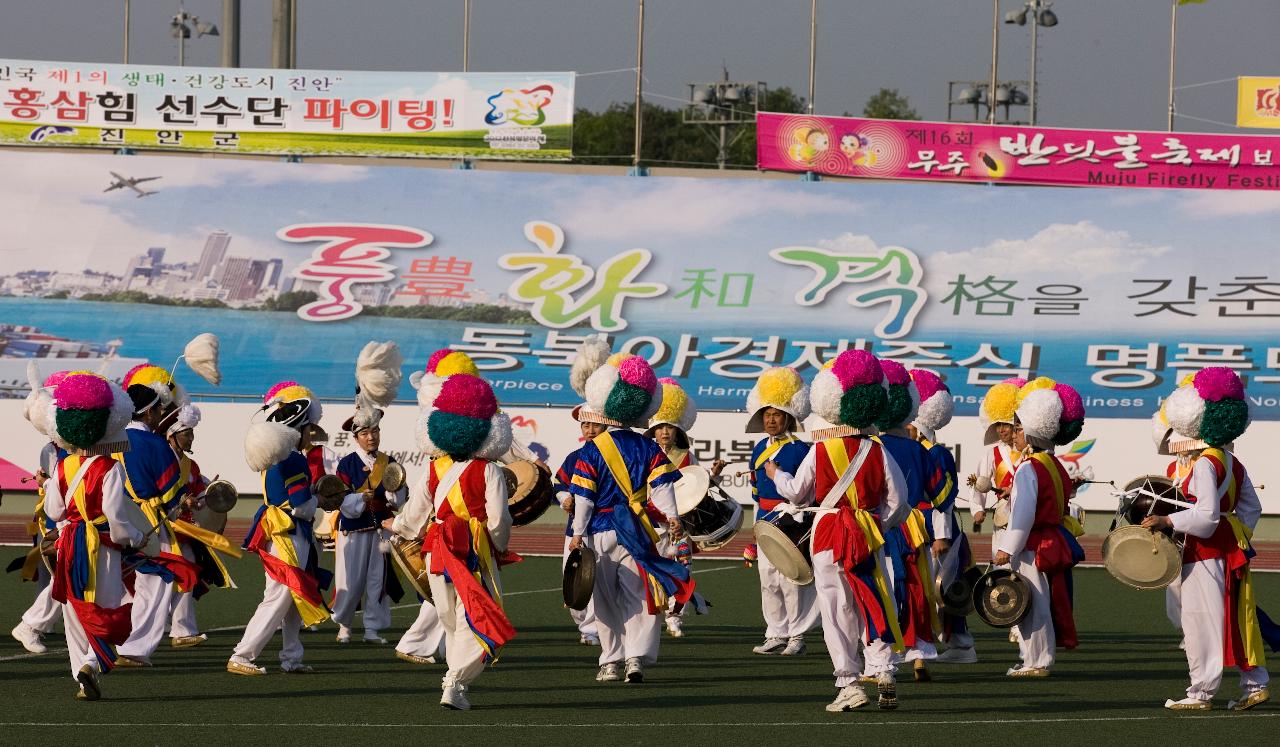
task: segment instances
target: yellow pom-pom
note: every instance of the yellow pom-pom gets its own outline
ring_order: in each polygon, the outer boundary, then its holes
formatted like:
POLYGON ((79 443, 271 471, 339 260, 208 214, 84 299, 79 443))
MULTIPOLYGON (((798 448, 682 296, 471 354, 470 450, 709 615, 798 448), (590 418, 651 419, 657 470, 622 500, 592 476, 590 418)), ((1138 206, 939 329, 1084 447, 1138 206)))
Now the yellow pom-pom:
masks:
POLYGON ((654 415, 653 420, 667 422, 678 423, 682 418, 688 403, 688 395, 679 385, 662 383, 662 401, 658 412, 654 415))
POLYGON ((1020 405, 1028 394, 1034 391, 1045 389, 1051 389, 1055 387, 1057 382, 1049 377, 1038 377, 1030 381, 1018 390, 1016 404, 1020 405))
POLYGON ((141 368, 133 372, 133 375, 129 378, 128 385, 141 384, 146 385, 150 385, 154 383, 160 383, 167 386, 172 384, 172 379, 169 374, 168 371, 158 366, 149 365, 141 368))
POLYGON ((803 386, 803 381, 795 371, 789 368, 774 368, 761 375, 756 385, 759 393, 760 400, 763 405, 787 405, 796 394, 803 386))
POLYGON ((1019 402, 1019 388, 1012 384, 1001 383, 991 386, 981 404, 982 411, 991 422, 1012 422, 1015 410, 1019 402))
POLYGON ((623 352, 619 352, 611 355, 606 361, 607 365, 613 366, 614 368, 618 368, 626 360, 635 356, 632 354, 623 352))
POLYGON ((438 361, 434 374, 442 378, 457 374, 465 374, 479 377, 480 373, 473 360, 465 352, 453 351, 438 361))
POLYGON ((275 393, 274 399, 283 402, 292 402, 299 399, 314 399, 313 393, 306 387, 299 385, 294 385, 280 390, 275 393))
POLYGON ((1178 386, 1180 387, 1189 385, 1193 384, 1195 376, 1194 372, 1185 375, 1179 382, 1178 386))

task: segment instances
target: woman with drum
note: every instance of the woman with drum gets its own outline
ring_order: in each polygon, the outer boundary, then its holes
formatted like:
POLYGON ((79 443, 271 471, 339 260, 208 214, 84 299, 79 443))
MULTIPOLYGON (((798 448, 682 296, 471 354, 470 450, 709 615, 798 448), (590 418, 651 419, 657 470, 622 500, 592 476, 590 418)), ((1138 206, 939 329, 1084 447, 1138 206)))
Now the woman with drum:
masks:
POLYGON ((1074 493, 1074 485, 1064 466, 1053 456, 1053 446, 1071 443, 1080 433, 1085 415, 1081 396, 1070 386, 1042 377, 1022 386, 1014 420, 1014 445, 1023 455, 1014 473, 1010 498, 1009 523, 996 548, 995 565, 1012 564, 1012 570, 1024 579, 1031 591, 1031 607, 1025 618, 1015 626, 1019 640, 1021 664, 1006 671, 1009 677, 1048 677, 1057 645, 1072 650, 1078 643, 1072 609, 1070 569, 1083 560, 1083 552, 1066 525, 1070 523, 1068 502, 1074 493))
POLYGON ((1154 530, 1171 530, 1185 534, 1180 582, 1180 614, 1191 681, 1184 698, 1166 700, 1165 707, 1174 710, 1209 710, 1226 665, 1240 669, 1241 696, 1227 705, 1230 710, 1247 710, 1269 700, 1264 644, 1277 645, 1280 634, 1255 604, 1249 567, 1251 535, 1262 511, 1259 498, 1245 468, 1227 447, 1247 430, 1249 409, 1242 380, 1228 367, 1209 367, 1198 372, 1170 395, 1164 404, 1164 412, 1174 433, 1170 438, 1171 450, 1194 459, 1190 472, 1179 485, 1192 506, 1168 516, 1150 515, 1141 525, 1154 530))
POLYGON ((864 350, 848 350, 838 356, 816 375, 809 398, 815 414, 836 426, 828 437, 813 447, 793 475, 784 471, 774 462, 765 462, 766 471, 781 495, 798 507, 816 506, 817 517, 811 542, 814 583, 822 619, 823 635, 835 670, 837 698, 825 707, 828 712, 849 711, 868 704, 868 697, 857 681, 863 667, 858 645, 866 645, 867 671, 877 676, 878 706, 886 710, 898 707, 892 652, 902 652, 902 637, 884 552, 885 536, 898 528, 910 509, 906 501, 906 482, 896 462, 874 437, 874 424, 889 403, 879 360, 864 350))
MULTIPOLYGON (((808 514, 785 514, 778 509, 787 504, 764 467, 771 461, 784 472, 795 474, 811 447, 793 434, 803 429, 803 422, 810 412, 809 389, 795 370, 787 367, 776 367, 763 372, 747 397, 746 408, 751 414, 745 432, 766 434, 752 450, 750 478, 753 500, 757 503, 754 521, 773 523, 799 545, 812 529, 812 516, 808 514)), ((752 649, 754 653, 765 655, 798 655, 805 653, 804 635, 819 624, 820 616, 815 600, 816 594, 812 584, 798 585, 784 577, 762 552, 757 560, 760 585, 762 613, 766 624, 765 641, 752 649)), ((725 465, 721 462, 712 466, 711 475, 717 478, 725 465)))

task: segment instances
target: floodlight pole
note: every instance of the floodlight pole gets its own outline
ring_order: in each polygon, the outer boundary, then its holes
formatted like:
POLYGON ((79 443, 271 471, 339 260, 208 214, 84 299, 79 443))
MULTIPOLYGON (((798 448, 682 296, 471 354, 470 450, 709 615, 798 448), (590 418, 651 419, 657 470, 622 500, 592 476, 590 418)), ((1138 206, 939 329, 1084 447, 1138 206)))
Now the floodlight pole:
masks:
POLYGON ((988 87, 989 124, 995 125, 996 121, 995 91, 997 86, 998 56, 999 26, 1000 22, 999 13, 999 0, 993 0, 993 27, 990 83, 988 87))
POLYGON ((463 32, 464 36, 463 43, 463 72, 469 72, 469 56, 470 36, 471 14, 471 0, 464 0, 464 27, 463 32))
POLYGON ((643 105, 642 86, 643 76, 644 42, 645 0, 638 0, 637 58, 635 96, 635 131, 633 165, 633 171, 638 175, 640 170, 643 124, 643 105))
POLYGON ((807 110, 811 116, 815 110, 814 104, 815 88, 816 62, 816 26, 817 0, 811 0, 810 48, 809 57, 809 76, 807 110))

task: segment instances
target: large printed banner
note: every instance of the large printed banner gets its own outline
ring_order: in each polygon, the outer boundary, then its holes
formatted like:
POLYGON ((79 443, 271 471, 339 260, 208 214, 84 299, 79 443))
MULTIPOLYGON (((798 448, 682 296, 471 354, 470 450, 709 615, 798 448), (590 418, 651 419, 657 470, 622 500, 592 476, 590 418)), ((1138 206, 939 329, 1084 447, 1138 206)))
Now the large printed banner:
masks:
POLYGON ((1280 78, 1270 77, 1242 76, 1237 79, 1237 127, 1280 128, 1280 78))
MULTIPOLYGON (((819 173, 838 176, 959 182, 1233 190, 1280 190, 1280 136, 1226 135, 1173 132, 1108 131, 979 124, 884 120, 769 113, 760 113, 757 120, 758 165, 761 169, 819 173)), ((1273 89, 1269 106, 1276 107, 1273 89)))
POLYGON ((574 88, 573 73, 408 73, 113 65, 0 59, 0 144, 211 151, 265 154, 569 160, 574 88))
MULTIPOLYGON (((568 384, 569 364, 583 337, 599 332, 683 383, 703 414, 693 435, 741 451, 745 398, 761 370, 792 365, 807 378, 840 350, 856 347, 946 376, 960 415, 943 440, 962 446, 962 470, 973 470, 980 438, 975 407, 988 386, 1009 376, 1051 375, 1080 389, 1089 415, 1082 441, 1097 440, 1081 464, 1117 483, 1164 467, 1150 443, 1148 419, 1182 376, 1208 364, 1234 367, 1245 378, 1254 420, 1239 452, 1261 484, 1280 484, 1268 447, 1280 434, 1280 284, 1271 246, 1280 229, 1280 197, 1266 193, 1077 189, 958 189, 938 184, 742 179, 634 178, 0 150, 0 203, 6 206, 6 229, 0 233, 0 393, 24 396, 28 362, 43 375, 65 368, 101 370, 116 378, 144 359, 170 367, 190 337, 208 330, 221 338, 223 384, 215 389, 179 364, 177 378, 203 401, 233 408, 225 433, 205 439, 238 465, 243 427, 270 385, 297 379, 325 398, 329 431, 336 434, 353 391, 355 355, 370 340, 396 340, 405 355, 404 423, 413 421, 408 376, 444 345, 467 351, 484 370, 506 408, 568 432, 541 440, 553 462, 576 440, 566 409, 580 401, 568 384), (145 182, 154 195, 144 201, 104 188, 118 180, 113 174, 145 182)), ((30 467, 29 442, 0 441, 0 458, 30 467)), ((34 438, 15 401, 9 428, 34 438)), ((396 449, 411 450, 407 426, 396 449)))

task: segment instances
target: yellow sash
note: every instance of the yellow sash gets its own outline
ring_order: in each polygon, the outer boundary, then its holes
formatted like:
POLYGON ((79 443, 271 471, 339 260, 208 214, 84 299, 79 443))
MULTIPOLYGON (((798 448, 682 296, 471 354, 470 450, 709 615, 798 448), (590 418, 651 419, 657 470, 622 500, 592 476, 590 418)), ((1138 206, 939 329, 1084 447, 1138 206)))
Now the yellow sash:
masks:
POLYGON ((770 443, 753 462, 753 469, 758 469, 785 445, 798 440, 793 436, 789 434, 781 440, 771 440, 770 443))
MULTIPOLYGON (((1250 567, 1246 565, 1241 579, 1237 603, 1237 618, 1247 663, 1252 666, 1266 666, 1266 656, 1256 609, 1256 602, 1250 567)), ((1250 551, 1253 531, 1246 526, 1234 512, 1239 495, 1239 486, 1236 482, 1234 470, 1234 457, 1220 448, 1208 448, 1201 455, 1213 456, 1224 468, 1225 475, 1218 496, 1214 496, 1221 509, 1221 497, 1227 497, 1229 506, 1221 514, 1221 519, 1228 522, 1240 551, 1247 553, 1250 551)))
MULTIPOLYGON (((294 526, 293 518, 284 508, 270 504, 265 483, 266 472, 261 472, 265 510, 261 518, 262 529, 271 537, 273 547, 281 561, 294 568, 302 568, 290 534, 294 526)), ((329 619, 331 614, 321 605, 316 605, 307 600, 291 588, 289 589, 304 626, 316 625, 329 619)))
POLYGON ((1061 523, 1075 538, 1083 535, 1085 530, 1078 520, 1066 512, 1066 490, 1062 481, 1056 458, 1047 452, 1033 452, 1030 458, 1034 459, 1040 463, 1049 475, 1053 484, 1055 501, 1058 514, 1061 518, 1061 523))
POLYGON ((626 465, 609 431, 598 435, 593 441, 599 449, 613 478, 627 498, 629 507, 636 516, 652 541, 656 544, 659 538, 658 533, 644 508, 648 493, 648 483, 642 485, 639 490, 633 489, 626 465))
POLYGON ((993 446, 995 458, 995 462, 993 470, 993 484, 996 488, 1000 487, 1006 477, 1010 476, 1021 460, 1021 454, 1010 449, 1009 463, 1006 462, 1001 453, 999 445, 993 446))
MULTIPOLYGON (((85 524, 85 538, 88 572, 82 601, 93 603, 96 598, 97 555, 101 542, 98 528, 108 523, 104 514, 90 520, 87 508, 87 476, 80 479, 72 497, 78 512, 85 524)), ((63 473, 66 477, 70 472, 69 483, 88 460, 78 455, 70 454, 63 460, 63 473)))
MULTIPOLYGON (((930 501, 935 508, 942 505, 951 491, 954 485, 954 479, 950 471, 944 472, 944 481, 936 494, 930 497, 930 501)), ((932 449, 935 445, 927 439, 921 439, 921 443, 927 451, 932 449)))
MULTIPOLYGON (((892 649, 899 653, 905 651, 904 640, 897 614, 896 601, 888 582, 884 566, 883 554, 875 554, 884 546, 884 538, 875 516, 858 505, 857 479, 851 481, 845 494, 853 513, 855 520, 863 534, 869 550, 875 559, 875 569, 873 573, 877 592, 880 597, 888 625, 893 637, 892 649)), ((824 449, 837 476, 842 476, 849 467, 851 461, 843 438, 833 438, 823 441, 824 449)))
MULTIPOLYGON (((504 609, 501 591, 495 580, 497 565, 486 524, 469 513, 461 488, 461 478, 453 482, 446 497, 454 515, 468 524, 472 540, 472 549, 478 558, 478 571, 473 574, 476 578, 487 590, 499 607, 504 609)), ((437 457, 431 464, 437 478, 437 484, 455 464, 452 458, 446 455, 437 457)))
MULTIPOLYGON (((174 541, 174 530, 164 506, 185 486, 189 477, 189 462, 184 464, 183 460, 179 460, 180 468, 180 476, 173 486, 160 495, 147 498, 140 498, 132 485, 127 468, 123 469, 125 487, 128 494, 137 505, 150 523, 150 527, 155 527, 163 523, 164 528, 168 530, 170 539, 174 541)), ((123 453, 116 453, 111 456, 123 466, 125 462, 123 453)))
POLYGON ((667 457, 674 467, 678 470, 680 464, 688 454, 690 450, 677 448, 667 453, 667 457))
POLYGON ((365 482, 358 492, 362 492, 366 489, 375 489, 380 486, 384 471, 389 462, 388 455, 379 451, 376 455, 374 464, 371 468, 365 482))

